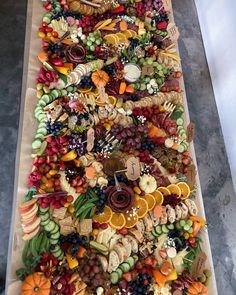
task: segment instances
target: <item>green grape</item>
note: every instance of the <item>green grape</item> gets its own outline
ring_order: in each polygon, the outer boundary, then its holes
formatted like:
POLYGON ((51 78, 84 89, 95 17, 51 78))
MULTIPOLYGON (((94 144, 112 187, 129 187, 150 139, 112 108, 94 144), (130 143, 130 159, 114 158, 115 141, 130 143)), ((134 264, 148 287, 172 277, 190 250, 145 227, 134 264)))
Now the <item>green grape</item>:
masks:
POLYGON ((164 75, 162 71, 159 71, 158 74, 160 77, 164 77, 164 75))
POLYGON ((140 85, 141 87, 140 83, 136 83, 137 90, 138 89, 140 89, 140 85))
POLYGON ((93 42, 94 44, 95 40, 96 40, 94 36, 93 35, 90 39, 92 43, 93 42))
POLYGON ((175 224, 176 228, 180 230, 181 228, 180 222, 178 222, 175 224))
POLYGON ((167 69, 166 68, 162 68, 164 69, 162 70, 165 75, 167 74, 167 69))
POLYGON ((183 228, 186 232, 187 231, 190 229, 190 226, 187 224, 185 224, 183 228))
POLYGON ((143 58, 142 57, 139 61, 140 64, 142 65, 144 63, 145 59, 143 58))
POLYGON ((92 43, 89 39, 87 42, 87 46, 91 46, 92 44, 92 43))
POLYGON ((157 62, 153 62, 153 66, 156 67, 160 64, 157 62))
POLYGON ((180 226, 183 227, 184 227, 186 223, 185 220, 181 220, 180 222, 180 226))
POLYGON ((147 60, 147 64, 150 65, 154 64, 153 63, 153 62, 152 58, 148 58, 147 60))
POLYGON ((101 44, 101 40, 100 39, 96 39, 95 43, 98 45, 100 45, 101 44))
POLYGON ((89 46, 89 49, 92 51, 96 50, 95 49, 95 47, 96 46, 93 45, 89 46))
POLYGON ((140 89, 141 90, 143 91, 146 90, 146 84, 142 83, 140 89))
POLYGON ((192 226, 193 222, 190 218, 189 221, 188 219, 186 223, 190 226, 192 226))
POLYGON ((162 84, 162 80, 159 78, 157 78, 156 81, 158 85, 161 85, 162 84))
POLYGON ((189 228, 188 233, 191 233, 189 234, 193 233, 193 228, 191 226, 190 229, 189 228))
POLYGON ((150 82, 151 78, 149 77, 145 77, 145 79, 144 79, 146 83, 150 82))
POLYGON ((162 68, 162 67, 159 63, 157 66, 158 71, 163 69, 162 68))
POLYGON ((147 61, 145 60, 144 59, 143 65, 147 65, 147 61))

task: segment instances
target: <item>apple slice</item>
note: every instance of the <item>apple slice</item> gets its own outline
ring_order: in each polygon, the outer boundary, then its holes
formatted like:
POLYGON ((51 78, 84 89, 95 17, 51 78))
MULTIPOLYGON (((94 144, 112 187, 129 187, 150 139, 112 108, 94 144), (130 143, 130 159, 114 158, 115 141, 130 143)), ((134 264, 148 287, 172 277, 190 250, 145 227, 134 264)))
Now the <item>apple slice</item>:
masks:
POLYGON ((37 220, 38 216, 36 215, 32 216, 30 219, 22 220, 22 227, 26 227, 32 224, 37 220))
POLYGON ((23 232, 26 234, 28 234, 34 231, 40 224, 41 219, 38 217, 32 224, 25 226, 27 225, 23 225, 23 232))
POLYGON ((34 229, 35 230, 30 233, 26 234, 23 236, 23 240, 25 241, 33 239, 34 235, 35 237, 36 235, 39 231, 40 230, 40 226, 39 226, 34 229))
POLYGON ((38 209, 38 205, 36 204, 35 203, 31 209, 29 209, 31 210, 25 213, 21 213, 21 218, 24 219, 28 219, 32 217, 37 214, 38 209))
POLYGON ((26 212, 32 208, 32 204, 33 205, 38 201, 36 200, 38 199, 34 198, 29 201, 22 203, 19 207, 19 211, 23 213, 26 212))

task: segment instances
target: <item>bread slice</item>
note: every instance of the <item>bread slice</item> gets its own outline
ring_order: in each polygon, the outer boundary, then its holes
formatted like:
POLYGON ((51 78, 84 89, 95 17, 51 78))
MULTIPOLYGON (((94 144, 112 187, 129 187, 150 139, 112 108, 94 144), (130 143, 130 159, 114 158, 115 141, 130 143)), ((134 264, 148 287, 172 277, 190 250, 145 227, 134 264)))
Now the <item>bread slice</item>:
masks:
POLYGON ((114 271, 118 268, 119 264, 120 260, 119 262, 119 257, 116 251, 112 250, 109 255, 109 257, 108 270, 106 270, 110 273, 114 271))
POLYGON ((113 249, 113 250, 117 252, 118 256, 119 256, 120 264, 126 260, 129 256, 128 257, 126 249, 122 243, 119 243, 115 245, 113 249))

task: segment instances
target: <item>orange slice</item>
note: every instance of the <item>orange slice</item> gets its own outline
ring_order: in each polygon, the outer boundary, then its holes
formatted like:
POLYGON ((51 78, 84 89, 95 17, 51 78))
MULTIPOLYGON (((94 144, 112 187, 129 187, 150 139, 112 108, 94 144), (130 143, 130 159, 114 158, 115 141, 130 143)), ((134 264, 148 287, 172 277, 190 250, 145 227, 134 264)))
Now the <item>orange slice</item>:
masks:
POLYGON ((104 36, 104 40, 108 43, 112 44, 113 45, 117 44, 119 42, 119 38, 114 34, 111 34, 104 36))
POLYGON ((125 30, 127 31, 123 31, 122 34, 124 34, 127 38, 131 38, 132 36, 132 32, 131 34, 130 30, 125 30))
POLYGON ((137 210, 137 214, 138 218, 142 218, 147 214, 148 210, 148 205, 147 201, 143 198, 137 198, 135 202, 135 205, 137 210))
POLYGON ((124 214, 126 222, 125 226, 126 228, 130 228, 134 227, 137 223, 138 221, 138 217, 136 213, 131 210, 132 211, 128 211, 130 212, 124 214))
POLYGON ((159 187, 157 190, 161 192, 164 196, 169 195, 171 194, 170 190, 168 188, 164 187, 159 187))
POLYGON ((181 189, 175 184, 171 184, 167 186, 167 189, 172 193, 170 194, 174 194, 178 196, 176 197, 181 197, 181 189))
POLYGON ((110 207, 106 206, 105 207, 103 212, 98 214, 93 217, 93 220, 97 222, 103 224, 101 223, 106 223, 110 222, 113 213, 110 207))
POLYGON ((145 199, 148 205, 148 209, 149 211, 153 209, 156 204, 156 202, 155 197, 151 194, 146 194, 143 198, 145 199))
POLYGON ((126 43, 128 41, 126 35, 125 35, 122 33, 118 33, 115 35, 119 38, 119 42, 122 43, 126 43))
POLYGON ((137 35, 136 31, 132 30, 129 30, 129 31, 133 38, 137 36, 137 35))
POLYGON ((89 87, 91 88, 81 88, 77 90, 81 93, 89 93, 92 89, 94 87, 89 87))
POLYGON ((156 205, 162 205, 162 204, 164 200, 163 194, 158 190, 154 191, 151 195, 153 195, 156 201, 156 205))
POLYGON ((187 183, 183 182, 179 182, 178 184, 177 182, 177 186, 180 188, 181 192, 181 199, 187 199, 190 195, 191 191, 190 188, 187 183))
POLYGON ((121 213, 115 213, 113 212, 112 216, 109 222, 110 226, 114 228, 115 229, 119 229, 123 228, 126 224, 126 220, 123 214, 121 213))

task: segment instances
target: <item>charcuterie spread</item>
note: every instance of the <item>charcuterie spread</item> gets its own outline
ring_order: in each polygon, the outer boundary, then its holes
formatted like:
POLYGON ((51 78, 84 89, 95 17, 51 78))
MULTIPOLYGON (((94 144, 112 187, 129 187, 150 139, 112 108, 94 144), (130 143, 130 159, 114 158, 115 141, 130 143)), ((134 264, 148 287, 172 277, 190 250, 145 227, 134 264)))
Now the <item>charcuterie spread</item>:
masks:
POLYGON ((201 231, 205 229, 206 223, 197 204, 196 170, 189 147, 195 133, 194 124, 186 122, 182 83, 182 73, 177 47, 179 32, 173 20, 171 4, 169 0, 116 0, 47 0, 42 2, 45 11, 38 29, 38 42, 42 42, 42 47, 37 56, 40 66, 35 84, 38 93, 33 116, 38 123, 32 144, 32 168, 28 177, 28 191, 18 209, 22 226, 22 237, 24 244, 22 255, 22 267, 16 270, 17 278, 22 281, 21 295, 125 294, 136 295, 201 295, 209 294, 208 285, 212 272, 206 264, 207 256, 202 245, 201 231))

